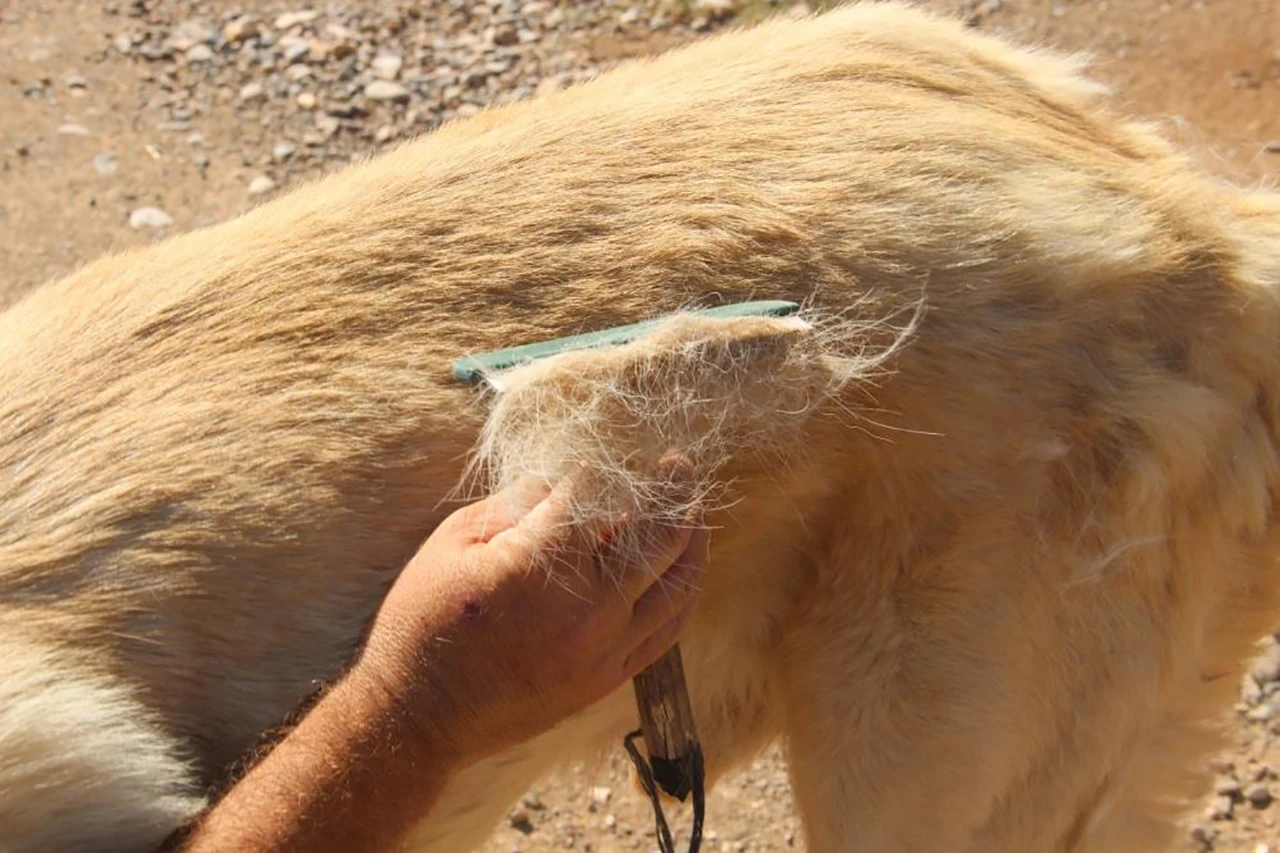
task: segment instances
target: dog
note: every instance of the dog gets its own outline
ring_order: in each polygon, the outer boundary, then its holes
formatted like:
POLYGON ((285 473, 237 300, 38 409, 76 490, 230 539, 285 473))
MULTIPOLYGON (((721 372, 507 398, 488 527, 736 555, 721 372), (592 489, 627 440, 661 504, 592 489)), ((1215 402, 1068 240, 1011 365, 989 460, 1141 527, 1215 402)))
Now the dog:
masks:
MULTIPOLYGON (((606 498, 641 482, 624 460, 674 445, 698 464, 714 533, 704 593, 680 642, 711 783, 772 742, 784 739, 809 851, 950 851, 1086 853, 1159 849, 1203 787, 1202 768, 1258 639, 1280 622, 1280 304, 1280 196, 1213 181, 1150 126, 1126 119, 1074 58, 1021 47, 895 2, 870 2, 719 35, 535 100, 491 109, 277 198, 225 223, 97 261, 30 294, 0 317, 0 824, 5 851, 150 851, 204 806, 212 789, 261 736, 343 667, 396 573, 448 511, 469 470, 553 475, 589 443, 606 498), (495 377, 488 395, 451 380, 455 357, 672 313, 658 334, 617 349, 572 353, 495 377), (681 309, 749 298, 791 299, 805 306, 797 319, 711 322, 681 309)), ((480 844, 513 800, 556 765, 616 743, 637 721, 626 689, 542 736, 464 771, 402 846, 421 853, 456 853, 480 844)))

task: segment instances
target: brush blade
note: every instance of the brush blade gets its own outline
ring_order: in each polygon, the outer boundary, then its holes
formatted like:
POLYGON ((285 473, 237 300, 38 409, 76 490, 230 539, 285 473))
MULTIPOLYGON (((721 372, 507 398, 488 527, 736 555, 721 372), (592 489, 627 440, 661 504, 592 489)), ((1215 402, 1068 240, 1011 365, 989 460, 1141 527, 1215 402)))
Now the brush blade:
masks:
MULTIPOLYGON (((455 360, 452 369, 452 375, 455 381, 468 385, 478 384, 488 375, 536 360, 572 350, 621 345, 633 341, 661 323, 666 317, 618 327, 488 352, 455 360)), ((751 316, 768 316, 781 317, 793 314, 801 307, 796 303, 778 300, 766 300, 730 304, 689 312, 696 316, 727 318, 751 316)))

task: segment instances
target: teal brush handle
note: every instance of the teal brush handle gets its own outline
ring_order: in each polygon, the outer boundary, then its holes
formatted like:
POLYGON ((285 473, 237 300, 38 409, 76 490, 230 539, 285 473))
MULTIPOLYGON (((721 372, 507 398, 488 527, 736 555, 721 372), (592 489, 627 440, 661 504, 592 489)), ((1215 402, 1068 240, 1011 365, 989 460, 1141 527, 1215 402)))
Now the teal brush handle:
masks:
MULTIPOLYGON (((458 359, 452 365, 452 377, 462 384, 475 384, 481 381, 485 373, 498 371, 564 352, 597 347, 621 345, 634 340, 658 325, 666 317, 660 317, 653 320, 504 349, 458 359)), ((696 316, 719 318, 758 316, 782 317, 798 312, 800 305, 789 301, 771 300, 737 303, 689 312, 696 316)))

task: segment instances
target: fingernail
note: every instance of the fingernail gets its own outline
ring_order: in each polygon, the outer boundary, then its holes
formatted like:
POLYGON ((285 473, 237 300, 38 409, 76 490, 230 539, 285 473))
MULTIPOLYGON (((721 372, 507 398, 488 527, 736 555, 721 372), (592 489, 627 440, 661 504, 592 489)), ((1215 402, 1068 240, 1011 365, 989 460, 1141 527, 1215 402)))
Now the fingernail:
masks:
POLYGON ((673 450, 669 450, 660 457, 658 464, 659 468, 669 479, 692 478, 694 466, 691 460, 683 453, 673 450))
POLYGON ((670 501, 683 502, 691 500, 696 484, 696 470, 694 464, 684 455, 673 451, 665 454, 659 460, 657 473, 662 480, 664 488, 668 493, 670 501))

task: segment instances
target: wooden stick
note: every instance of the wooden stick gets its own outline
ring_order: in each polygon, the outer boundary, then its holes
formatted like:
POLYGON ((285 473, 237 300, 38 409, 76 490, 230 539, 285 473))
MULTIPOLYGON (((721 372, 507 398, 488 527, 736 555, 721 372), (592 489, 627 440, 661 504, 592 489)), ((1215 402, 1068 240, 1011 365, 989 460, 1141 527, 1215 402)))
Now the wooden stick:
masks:
POLYGON ((661 658, 633 679, 641 725, 654 778, 663 791, 683 802, 693 788, 694 755, 699 747, 679 645, 676 645, 661 658))

